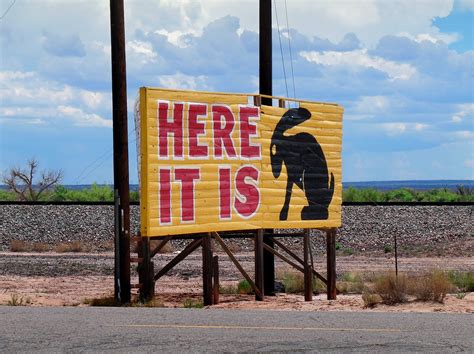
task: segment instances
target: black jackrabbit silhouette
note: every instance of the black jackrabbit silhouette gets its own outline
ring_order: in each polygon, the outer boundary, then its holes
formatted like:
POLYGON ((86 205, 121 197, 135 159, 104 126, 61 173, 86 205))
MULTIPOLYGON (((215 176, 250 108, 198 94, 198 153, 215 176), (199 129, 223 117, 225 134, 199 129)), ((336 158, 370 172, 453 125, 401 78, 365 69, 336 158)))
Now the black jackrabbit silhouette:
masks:
POLYGON ((272 171, 275 178, 279 178, 284 163, 286 167, 288 176, 286 190, 285 201, 280 213, 280 220, 287 220, 289 205, 294 184, 304 191, 306 198, 308 202, 308 206, 303 207, 301 214, 301 220, 323 220, 328 218, 328 207, 332 199, 334 191, 334 177, 331 172, 330 184, 327 165, 325 157, 321 147, 313 135, 304 132, 289 136, 284 135, 287 130, 300 124, 311 118, 311 114, 306 108, 294 108, 287 111, 282 117, 276 126, 271 139, 270 151, 272 171))

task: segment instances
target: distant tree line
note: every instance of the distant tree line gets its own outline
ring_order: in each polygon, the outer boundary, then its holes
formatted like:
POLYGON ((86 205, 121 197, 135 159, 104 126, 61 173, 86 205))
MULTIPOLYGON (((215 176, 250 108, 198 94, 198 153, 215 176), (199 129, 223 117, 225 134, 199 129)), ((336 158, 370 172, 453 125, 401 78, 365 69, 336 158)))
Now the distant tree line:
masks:
MULTIPOLYGON (((405 188, 387 191, 381 191, 371 188, 359 188, 349 187, 343 191, 343 201, 348 202, 452 202, 474 202, 474 190, 468 187, 458 186, 454 191, 446 188, 421 191, 405 188)), ((109 186, 102 186, 94 184, 89 187, 79 190, 68 189, 61 185, 42 192, 36 200, 43 201, 84 201, 82 202, 94 201, 98 202, 105 201, 113 201, 113 188, 109 186)), ((10 190, 0 190, 0 200, 8 201, 23 200, 33 200, 31 199, 26 199, 10 190)), ((130 191, 130 201, 139 201, 139 191, 130 191)))
MULTIPOLYGON (((59 184, 63 176, 62 171, 41 171, 39 178, 37 175, 38 162, 34 159, 29 159, 26 168, 11 168, 2 175, 2 182, 6 185, 7 190, 0 190, 0 201, 59 201, 98 202, 113 201, 114 194, 112 187, 93 184, 88 188, 77 190, 69 189, 59 184)), ((460 185, 454 190, 445 188, 422 191, 406 188, 386 191, 382 191, 372 188, 358 188, 350 187, 343 190, 343 201, 348 202, 461 202, 474 202, 474 188, 460 185)), ((139 201, 139 191, 130 191, 130 201, 139 201)))

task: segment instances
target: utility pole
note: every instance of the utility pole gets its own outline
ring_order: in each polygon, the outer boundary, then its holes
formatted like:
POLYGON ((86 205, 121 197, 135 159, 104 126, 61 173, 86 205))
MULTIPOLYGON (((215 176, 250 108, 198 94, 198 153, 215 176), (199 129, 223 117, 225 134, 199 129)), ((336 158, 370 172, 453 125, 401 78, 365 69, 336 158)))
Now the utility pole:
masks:
POLYGON ((129 303, 131 298, 130 261, 130 234, 129 181, 128 148, 127 109, 125 42, 124 9, 123 0, 110 0, 111 46, 112 78, 113 125, 114 176, 115 214, 115 280, 114 287, 115 298, 118 303, 124 304, 129 303))
MULTIPOLYGON (((272 1, 270 0, 260 0, 259 7, 259 84, 260 94, 272 96, 272 7, 271 9, 272 1)), ((274 255, 266 250, 264 250, 263 259, 264 287, 264 291, 265 295, 273 295, 274 293, 275 272, 274 263, 274 255)), ((273 235, 273 230, 266 230, 264 237, 264 243, 273 248, 274 244, 273 239, 267 236, 273 235)), ((268 98, 262 98, 261 104, 271 106, 272 104, 272 100, 268 98)))

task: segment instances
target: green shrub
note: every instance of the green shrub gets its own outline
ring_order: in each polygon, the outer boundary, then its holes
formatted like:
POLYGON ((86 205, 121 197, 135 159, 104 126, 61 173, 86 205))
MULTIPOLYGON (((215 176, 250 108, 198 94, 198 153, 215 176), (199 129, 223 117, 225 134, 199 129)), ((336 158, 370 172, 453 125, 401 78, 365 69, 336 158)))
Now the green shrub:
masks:
POLYGON ((188 298, 183 301, 183 307, 186 308, 203 308, 204 306, 203 302, 198 300, 190 299, 192 298, 188 298))
POLYGON ((237 290, 239 294, 252 294, 254 293, 252 287, 249 282, 245 279, 239 282, 237 286, 237 290))
POLYGON ((385 245, 384 248, 384 253, 391 253, 393 250, 392 246, 390 245, 385 245))
POLYGON ((474 272, 449 271, 447 275, 451 283, 457 287, 459 291, 464 292, 473 292, 474 290, 474 272))
POLYGON ((350 255, 354 254, 354 250, 351 248, 345 248, 347 249, 343 249, 343 254, 346 255, 350 255))

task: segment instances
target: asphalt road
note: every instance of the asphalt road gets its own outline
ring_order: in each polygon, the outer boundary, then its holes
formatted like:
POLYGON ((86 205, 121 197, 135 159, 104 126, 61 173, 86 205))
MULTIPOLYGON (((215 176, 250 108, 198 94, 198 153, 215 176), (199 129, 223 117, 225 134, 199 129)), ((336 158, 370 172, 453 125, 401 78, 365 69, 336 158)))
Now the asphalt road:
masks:
POLYGON ((250 351, 324 351, 347 352, 441 352, 474 351, 474 316, 469 314, 415 313, 366 313, 275 311, 242 311, 199 309, 118 308, 79 307, 75 308, 53 308, 9 307, 0 307, 0 352, 79 352, 83 351, 100 352, 118 351, 123 352, 137 351, 196 352, 221 351, 231 352, 250 351))

